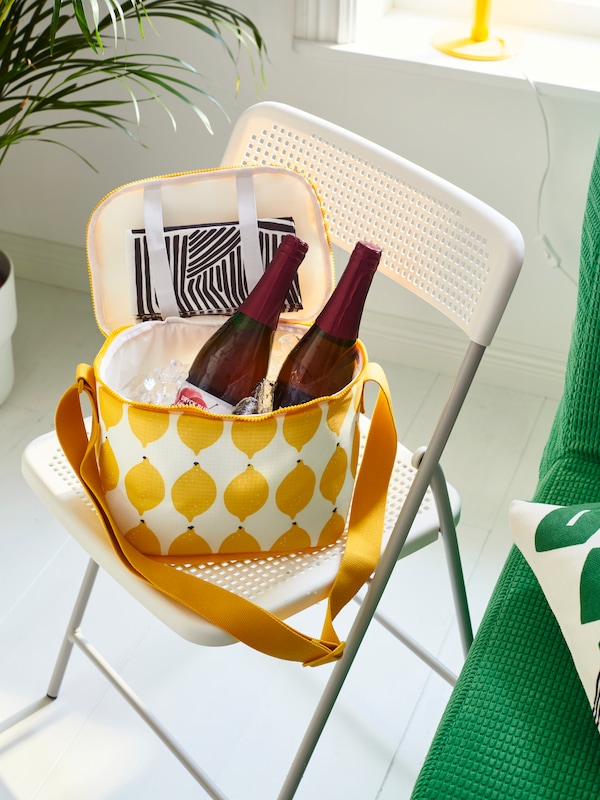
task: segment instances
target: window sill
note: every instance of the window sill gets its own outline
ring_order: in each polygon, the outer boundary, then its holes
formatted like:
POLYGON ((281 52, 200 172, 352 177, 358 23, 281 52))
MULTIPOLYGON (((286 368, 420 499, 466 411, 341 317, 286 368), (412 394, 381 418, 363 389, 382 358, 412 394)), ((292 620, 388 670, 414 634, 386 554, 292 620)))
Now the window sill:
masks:
MULTIPOLYGON (((588 100, 597 100, 600 93, 600 46, 597 39, 554 34, 549 32, 506 30, 496 32, 510 40, 512 35, 520 40, 520 47, 514 58, 497 61, 473 61, 446 55, 431 46, 431 38, 445 27, 456 24, 456 20, 412 15, 400 12, 389 12, 377 24, 361 32, 357 40, 349 44, 336 44, 298 39, 294 39, 294 50, 300 54, 329 59, 356 61, 361 58, 369 66, 454 79, 488 83, 507 88, 517 88, 519 84, 524 85, 527 79, 533 81, 541 95, 588 100)), ((469 30, 469 22, 465 21, 465 36, 469 30)))

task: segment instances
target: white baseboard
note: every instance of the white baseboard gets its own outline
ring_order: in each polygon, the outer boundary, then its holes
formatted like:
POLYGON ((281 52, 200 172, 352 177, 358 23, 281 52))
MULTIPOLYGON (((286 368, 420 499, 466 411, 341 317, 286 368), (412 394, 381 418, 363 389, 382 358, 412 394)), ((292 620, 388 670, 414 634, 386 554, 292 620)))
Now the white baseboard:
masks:
POLYGON ((83 245, 79 247, 12 233, 0 231, 0 248, 9 254, 13 262, 17 278, 32 280, 60 287, 89 293, 90 289, 85 249, 83 245))
MULTIPOLYGON (((465 348, 466 338, 452 325, 438 325, 423 321, 366 311, 361 327, 361 337, 367 342, 370 359, 399 363, 445 374, 455 373, 465 348)), ((486 353, 479 369, 477 381, 558 399, 562 394, 566 354, 552 351, 497 337, 486 353)), ((0 247, 10 254, 14 263, 16 276, 86 293, 90 292, 85 247, 77 247, 0 231, 0 247)))
MULTIPOLYGON (((367 310, 364 315, 361 327, 361 338, 366 342, 370 359, 392 362, 446 374, 455 374, 466 349, 467 339, 458 329, 451 325, 438 325, 423 321, 386 315, 367 310)), ((496 337, 486 352, 478 370, 477 381, 487 384, 556 399, 562 396, 566 354, 519 343, 496 337)))

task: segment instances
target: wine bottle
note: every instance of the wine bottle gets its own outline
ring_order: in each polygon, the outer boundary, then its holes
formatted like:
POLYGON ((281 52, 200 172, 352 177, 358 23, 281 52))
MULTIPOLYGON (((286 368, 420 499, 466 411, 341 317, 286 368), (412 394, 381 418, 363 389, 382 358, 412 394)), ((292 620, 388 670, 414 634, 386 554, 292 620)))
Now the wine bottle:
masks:
POLYGON ((176 397, 175 404, 195 405, 216 413, 230 413, 235 405, 243 398, 249 396, 254 388, 266 376, 273 336, 286 295, 308 248, 307 244, 293 235, 285 235, 272 260, 254 288, 238 309, 206 342, 198 352, 192 364, 187 377, 176 397))
POLYGON ((278 376, 274 391, 274 408, 298 405, 315 398, 335 394, 351 381, 359 358, 359 350, 356 342, 361 318, 367 294, 381 257, 381 248, 366 242, 358 242, 353 251, 346 268, 335 290, 312 326, 286 357, 278 376))

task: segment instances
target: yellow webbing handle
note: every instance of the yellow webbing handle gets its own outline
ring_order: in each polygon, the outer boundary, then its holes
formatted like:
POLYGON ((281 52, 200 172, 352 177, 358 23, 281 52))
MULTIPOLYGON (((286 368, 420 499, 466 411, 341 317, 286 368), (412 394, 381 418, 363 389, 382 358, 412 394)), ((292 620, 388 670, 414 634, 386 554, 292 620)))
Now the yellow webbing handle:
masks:
POLYGON ((366 581, 375 569, 380 553, 387 491, 396 453, 397 439, 388 384, 383 370, 377 364, 367 363, 364 372, 364 381, 374 381, 380 388, 355 486, 346 545, 338 572, 330 591, 321 639, 310 637, 294 629, 278 617, 244 598, 205 580, 180 571, 140 553, 121 533, 113 520, 106 501, 99 474, 96 453, 100 443, 100 429, 93 368, 85 363, 78 366, 76 382, 64 393, 58 404, 55 421, 59 441, 70 463, 94 505, 114 549, 126 566, 157 589, 195 612, 236 639, 268 655, 313 666, 340 659, 344 648, 333 627, 334 618, 366 581), (86 393, 92 408, 92 425, 89 439, 86 432, 80 400, 80 393, 86 393))

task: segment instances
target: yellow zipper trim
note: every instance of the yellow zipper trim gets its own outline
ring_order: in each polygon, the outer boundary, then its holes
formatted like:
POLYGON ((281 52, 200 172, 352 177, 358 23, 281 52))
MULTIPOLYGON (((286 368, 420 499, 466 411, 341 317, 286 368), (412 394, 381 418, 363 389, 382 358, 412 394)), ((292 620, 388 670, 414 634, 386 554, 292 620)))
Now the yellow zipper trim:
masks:
MULTIPOLYGON (((178 411, 186 415, 191 414, 198 417, 212 420, 219 419, 226 420, 241 421, 245 424, 259 423, 265 419, 303 411, 308 407, 317 406, 332 400, 338 400, 350 393, 359 383, 364 382, 364 374, 369 362, 367 350, 362 340, 357 339, 358 348, 361 354, 362 364, 358 374, 354 376, 350 382, 336 393, 315 398, 304 403, 279 408, 260 414, 241 415, 212 413, 194 405, 166 405, 151 403, 130 399, 113 388, 98 377, 97 384, 108 394, 123 405, 158 413, 169 413, 178 411)), ((132 326, 124 326, 111 332, 95 357, 93 364, 94 374, 98 375, 100 364, 109 346, 122 331, 127 330, 132 326)), ((364 398, 361 396, 361 410, 364 414, 364 398)))

